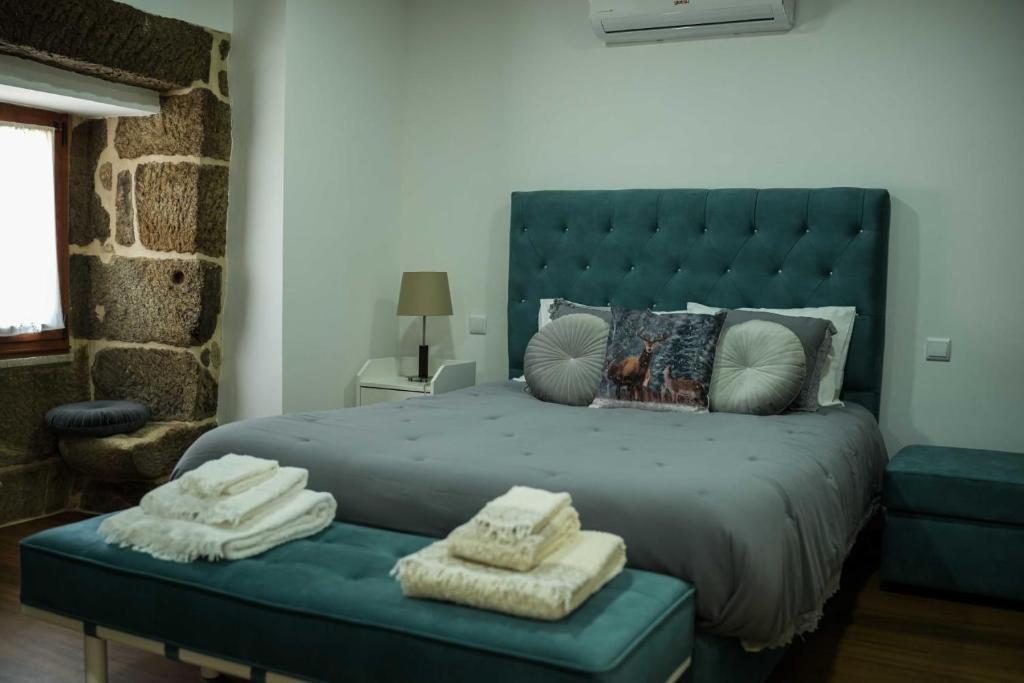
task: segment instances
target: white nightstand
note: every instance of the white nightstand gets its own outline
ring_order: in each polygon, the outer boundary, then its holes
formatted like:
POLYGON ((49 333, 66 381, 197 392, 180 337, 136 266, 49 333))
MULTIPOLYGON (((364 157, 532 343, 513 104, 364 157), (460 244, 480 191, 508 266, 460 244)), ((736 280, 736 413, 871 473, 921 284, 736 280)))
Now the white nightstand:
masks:
POLYGON ((417 359, 412 357, 393 357, 368 360, 358 373, 357 405, 364 406, 387 401, 399 401, 418 396, 438 394, 475 385, 475 361, 442 360, 432 361, 430 365, 431 382, 412 382, 407 377, 416 373, 417 359))

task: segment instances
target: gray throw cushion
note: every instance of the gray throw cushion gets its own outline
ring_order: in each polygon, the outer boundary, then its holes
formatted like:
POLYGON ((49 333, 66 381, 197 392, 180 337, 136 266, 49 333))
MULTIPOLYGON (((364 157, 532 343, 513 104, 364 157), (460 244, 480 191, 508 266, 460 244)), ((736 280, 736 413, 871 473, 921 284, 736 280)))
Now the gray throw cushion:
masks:
POLYGON ((804 348, 796 334, 782 325, 764 320, 752 320, 732 327, 722 333, 716 354, 710 393, 711 409, 717 411, 761 415, 772 415, 784 411, 799 394, 806 375, 804 348))
POLYGON ((832 339, 836 332, 835 326, 828 320, 813 317, 791 316, 760 311, 730 310, 723 327, 723 334, 732 327, 753 320, 763 320, 777 323, 787 328, 797 336, 803 346, 806 372, 800 392, 789 408, 800 411, 816 411, 820 406, 818 399, 819 388, 827 362, 827 358, 832 346, 832 339))
POLYGON ((553 320, 569 315, 580 314, 589 314, 598 317, 610 325, 612 321, 612 312, 610 307, 599 307, 580 304, 566 300, 567 299, 555 298, 549 309, 550 315, 550 319, 553 320))
POLYGON ((593 399, 602 376, 608 335, 608 325, 598 317, 586 314, 575 314, 561 317, 544 326, 532 338, 528 344, 524 360, 524 374, 531 393, 541 400, 575 406, 588 405, 593 399))

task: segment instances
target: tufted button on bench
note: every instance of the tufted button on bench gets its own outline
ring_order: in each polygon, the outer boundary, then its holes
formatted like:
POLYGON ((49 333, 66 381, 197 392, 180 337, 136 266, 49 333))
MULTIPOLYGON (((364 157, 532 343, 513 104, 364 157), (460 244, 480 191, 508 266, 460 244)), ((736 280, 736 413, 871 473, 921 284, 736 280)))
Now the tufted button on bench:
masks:
POLYGON ((338 523, 313 537, 289 543, 245 561, 177 564, 104 544, 97 534, 100 517, 39 533, 21 542, 22 606, 27 613, 85 633, 87 681, 105 682, 105 641, 112 640, 249 680, 260 681, 518 681, 664 682, 677 680, 688 667, 694 642, 694 589, 688 584, 664 575, 627 569, 561 622, 536 621, 444 603, 406 598, 389 574, 397 559, 429 544, 434 539, 338 523))
POLYGON ((892 458, 887 468, 883 493, 886 515, 881 575, 883 582, 1020 600, 1024 600, 1024 484, 1024 454, 993 451, 918 445, 905 448, 892 458))

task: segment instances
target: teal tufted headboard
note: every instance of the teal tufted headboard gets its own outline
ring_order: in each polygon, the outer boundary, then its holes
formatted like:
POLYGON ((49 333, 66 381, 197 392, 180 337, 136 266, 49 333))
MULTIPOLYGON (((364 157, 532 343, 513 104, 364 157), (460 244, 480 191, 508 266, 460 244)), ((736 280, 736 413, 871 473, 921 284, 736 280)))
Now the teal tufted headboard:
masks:
POLYGON ((859 403, 878 415, 883 353, 890 202, 887 190, 830 187, 826 189, 699 189, 517 192, 512 194, 508 298, 509 377, 521 375, 526 344, 536 331, 539 298, 561 297, 585 304, 666 310, 684 309, 688 300, 715 306, 781 308, 836 305, 855 305, 858 312, 846 368, 843 399, 859 403))

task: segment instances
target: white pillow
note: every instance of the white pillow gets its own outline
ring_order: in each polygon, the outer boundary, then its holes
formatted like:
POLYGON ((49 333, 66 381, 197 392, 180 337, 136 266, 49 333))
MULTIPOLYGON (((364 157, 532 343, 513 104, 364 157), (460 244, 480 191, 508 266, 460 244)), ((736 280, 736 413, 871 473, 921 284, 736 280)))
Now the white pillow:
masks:
MULTIPOLYGON (((753 311, 760 311, 796 317, 811 317, 829 320, 837 329, 829 352, 819 388, 818 402, 822 407, 829 406, 844 405, 839 399, 842 388, 845 369, 856 313, 855 307, 842 307, 834 306, 785 309, 743 308, 738 310, 753 311)), ((708 306, 688 301, 687 310, 691 312, 704 313, 715 313, 723 309, 708 306)))

